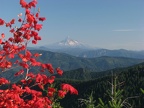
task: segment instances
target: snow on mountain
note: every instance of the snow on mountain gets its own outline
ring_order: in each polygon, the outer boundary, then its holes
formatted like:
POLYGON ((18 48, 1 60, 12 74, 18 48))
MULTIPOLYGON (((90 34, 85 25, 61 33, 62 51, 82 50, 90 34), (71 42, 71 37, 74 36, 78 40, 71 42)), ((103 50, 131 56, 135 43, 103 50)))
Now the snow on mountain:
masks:
POLYGON ((78 56, 79 55, 83 52, 91 49, 94 49, 88 45, 85 44, 76 40, 71 39, 69 36, 67 38, 59 42, 53 43, 54 44, 45 45, 38 47, 38 49, 42 50, 40 49, 54 52, 64 53, 69 54, 74 56, 78 56))
POLYGON ((142 58, 143 60, 144 56, 144 51, 133 51, 121 49, 113 50, 105 49, 101 48, 97 48, 91 47, 88 45, 82 43, 78 41, 74 40, 69 37, 67 37, 67 38, 59 42, 52 44, 48 45, 44 45, 36 48, 34 49, 43 50, 55 52, 64 53, 74 56, 88 58, 92 58, 104 56, 117 57, 122 57, 137 58, 141 59, 142 58))
POLYGON ((80 42, 77 41, 72 39, 69 37, 65 38, 67 39, 61 41, 57 43, 55 43, 59 46, 72 47, 79 47, 86 46, 80 42))
POLYGON ((63 49, 72 48, 76 48, 89 49, 90 47, 88 45, 84 44, 83 43, 76 40, 71 39, 69 36, 67 38, 59 42, 57 42, 53 44, 41 46, 42 48, 53 49, 63 49))
POLYGON ((81 45, 78 41, 70 39, 68 36, 65 40, 63 40, 57 44, 64 46, 77 46, 81 45))

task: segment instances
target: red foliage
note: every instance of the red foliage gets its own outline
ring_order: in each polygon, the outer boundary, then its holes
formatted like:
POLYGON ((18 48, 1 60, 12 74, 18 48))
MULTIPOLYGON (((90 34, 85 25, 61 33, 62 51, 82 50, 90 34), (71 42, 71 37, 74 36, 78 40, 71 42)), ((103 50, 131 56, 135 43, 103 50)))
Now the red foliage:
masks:
POLYGON ((62 75, 63 74, 63 70, 59 69, 61 68, 56 68, 57 73, 60 75, 62 75))
POLYGON ((44 17, 39 17, 39 21, 45 21, 47 19, 44 17))
POLYGON ((9 83, 9 81, 4 78, 0 78, 0 85, 9 83))
POLYGON ((58 91, 58 95, 60 98, 64 98, 67 93, 66 91, 60 90, 58 91))
MULTIPOLYGON (((2 33, 1 32, 0 44, 2 48, 0 51, 0 68, 2 72, 12 68, 13 67, 18 65, 21 69, 13 75, 16 76, 14 77, 22 75, 26 77, 20 81, 22 83, 16 84, 10 84, 13 86, 8 89, 4 90, 0 90, 0 108, 52 108, 52 106, 55 96, 62 98, 64 98, 67 93, 70 92, 71 94, 75 94, 78 95, 78 91, 75 88, 68 84, 62 84, 61 86, 61 90, 57 90, 57 89, 51 86, 45 88, 45 85, 51 85, 53 84, 55 80, 55 76, 51 76, 54 74, 55 70, 52 65, 53 64, 47 63, 42 63, 38 61, 37 62, 37 58, 42 55, 38 53, 33 54, 28 50, 27 49, 27 45, 30 40, 33 44, 37 44, 40 39, 41 41, 41 38, 38 33, 42 28, 42 24, 39 23, 39 21, 44 21, 47 19, 44 17, 40 17, 39 12, 39 11, 35 14, 36 13, 31 13, 31 8, 35 8, 37 3, 37 0, 32 0, 28 3, 24 0, 20 0, 20 4, 23 9, 24 7, 25 13, 25 18, 27 19, 21 19, 22 14, 18 15, 19 19, 17 21, 21 23, 21 26, 17 28, 13 27, 15 23, 15 19, 13 19, 9 22, 5 23, 5 21, 4 20, 0 18, 0 26, 5 25, 5 26, 10 28, 9 32, 13 35, 8 40, 4 39, 6 34, 2 33), (50 76, 45 75, 40 73, 36 74, 28 71, 32 67, 37 67, 35 66, 39 67, 37 71, 42 72, 48 71, 51 75, 50 76), (15 58, 15 56, 19 57, 19 60, 14 61, 13 63, 11 59, 15 58), (45 91, 46 91, 47 95, 43 95, 41 90, 45 91), (40 90, 38 90, 33 89, 36 85, 40 90), (27 98, 30 97, 32 98, 27 98)), ((6 79, 1 77, 0 80, 0 85, 4 84, 8 84, 11 82, 6 79)), ((60 75, 64 74, 63 73, 63 72, 60 68, 56 68, 56 72, 60 75)))
POLYGON ((14 76, 17 76, 24 73, 24 70, 21 70, 16 73, 15 74, 14 76))
POLYGON ((12 19, 10 22, 10 24, 14 24, 15 23, 15 19, 12 19))
POLYGON ((5 36, 4 32, 3 34, 2 32, 1 37, 4 38, 5 36))
POLYGON ((5 21, 4 20, 0 18, 0 25, 4 25, 5 21))
POLYGON ((72 94, 74 94, 78 95, 78 91, 72 86, 68 84, 62 84, 61 86, 62 90, 69 92, 72 94))

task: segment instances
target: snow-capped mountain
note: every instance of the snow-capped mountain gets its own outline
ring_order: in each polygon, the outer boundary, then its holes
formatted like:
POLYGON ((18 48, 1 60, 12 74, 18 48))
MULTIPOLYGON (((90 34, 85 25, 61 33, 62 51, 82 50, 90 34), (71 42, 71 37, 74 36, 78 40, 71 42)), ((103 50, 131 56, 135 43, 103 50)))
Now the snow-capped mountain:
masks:
POLYGON ((61 41, 57 43, 59 46, 63 46, 74 47, 83 46, 83 44, 75 40, 74 40, 69 37, 65 38, 67 39, 61 41))
POLYGON ((135 58, 144 59, 144 51, 134 51, 126 50, 122 49, 112 50, 101 48, 94 48, 82 43, 82 42, 77 41, 72 39, 69 37, 67 37, 67 38, 59 42, 53 44, 41 46, 36 49, 50 51, 55 52, 64 53, 74 56, 88 58, 92 58, 104 56, 117 57, 122 57, 135 58))
POLYGON ((67 38, 59 42, 57 42, 53 44, 40 46, 39 49, 47 50, 50 51, 55 52, 66 53, 72 55, 77 56, 82 52, 92 49, 93 48, 83 43, 76 40, 72 39, 68 36, 67 38))
POLYGON ((40 48, 53 49, 51 50, 60 49, 68 49, 71 48, 69 49, 73 48, 74 49, 75 48, 88 49, 90 48, 88 45, 84 44, 83 43, 76 40, 71 39, 69 36, 67 38, 59 42, 57 42, 53 44, 41 46, 40 48))

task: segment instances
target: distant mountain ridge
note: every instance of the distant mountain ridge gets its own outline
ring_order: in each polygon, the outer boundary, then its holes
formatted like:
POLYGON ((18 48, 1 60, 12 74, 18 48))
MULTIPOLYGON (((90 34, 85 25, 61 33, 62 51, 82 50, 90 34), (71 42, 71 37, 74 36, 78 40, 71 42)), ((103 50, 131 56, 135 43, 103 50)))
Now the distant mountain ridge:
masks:
POLYGON ((111 69, 119 67, 125 67, 130 66, 144 62, 144 59, 137 59, 121 57, 110 57, 106 56, 94 58, 87 58, 77 57, 66 54, 59 53, 47 51, 39 50, 35 50, 31 51, 34 53, 38 52, 42 54, 42 56, 40 56, 38 60, 42 62, 48 63, 46 62, 52 63, 54 67, 59 67, 65 71, 70 70, 81 68, 86 68, 91 70, 92 71, 102 71, 111 69))
POLYGON ((67 37, 67 38, 59 42, 53 44, 41 46, 37 48, 35 48, 40 50, 42 49, 48 51, 63 53, 64 53, 74 56, 78 57, 91 58, 106 56, 113 57, 124 57, 133 58, 144 59, 144 51, 134 51, 122 49, 112 50, 101 48, 90 47, 90 46, 83 43, 70 38, 71 37, 67 37))
POLYGON ((83 43, 73 39, 68 36, 67 38, 59 42, 58 42, 51 44, 40 46, 36 48, 29 48, 32 49, 36 49, 40 50, 43 49, 43 50, 55 52, 64 53, 75 56, 79 56, 79 54, 82 54, 80 53, 90 50, 88 49, 93 49, 91 47, 83 43))
POLYGON ((121 57, 136 58, 143 59, 144 57, 144 51, 134 51, 122 49, 116 50, 101 49, 96 49, 98 50, 91 50, 85 51, 78 55, 78 57, 92 58, 97 57, 105 56, 116 57, 121 57))
POLYGON ((104 71, 100 72, 91 72, 90 70, 82 68, 77 69, 68 71, 65 71, 62 76, 59 76, 57 73, 56 77, 61 79, 78 80, 84 80, 82 81, 87 80, 91 80, 96 79, 101 77, 110 76, 111 76, 112 72, 118 74, 124 71, 128 71, 129 69, 129 71, 133 69, 142 68, 144 69, 144 62, 142 63, 131 66, 122 68, 117 68, 104 71))
POLYGON ((63 40, 62 41, 47 45, 41 46, 39 47, 42 47, 46 49, 52 49, 50 50, 58 49, 62 49, 73 48, 77 48, 88 49, 91 47, 87 47, 89 46, 84 44, 83 43, 73 39, 68 36, 69 37, 65 37, 67 38, 63 40))
MULTIPOLYGON (((91 72, 100 72, 112 69, 126 67, 131 66, 144 62, 144 59, 136 59, 121 57, 110 57, 106 56, 94 58, 87 58, 77 57, 66 54, 59 53, 47 51, 41 50, 31 50, 32 53, 39 53, 43 55, 38 58, 39 63, 40 62, 45 63, 50 63, 52 64, 54 68, 60 67, 63 71, 68 71, 80 68, 83 69, 89 70, 91 72)), ((8 70, 11 72, 2 72, 0 76, 2 76, 6 77, 10 80, 15 81, 15 82, 19 80, 22 76, 20 76, 16 78, 14 76, 15 73, 19 71, 19 70, 18 66, 17 68, 13 68, 12 70, 8 70)), ((30 72, 34 72, 36 74, 40 72, 40 69, 35 67, 31 67, 30 72)), ((45 72, 42 74, 49 74, 49 72, 45 72)), ((83 72, 85 73, 86 72, 82 70, 82 72, 83 72)), ((81 71, 80 69, 79 71, 81 71)), ((83 75, 82 77, 84 77, 83 75)))

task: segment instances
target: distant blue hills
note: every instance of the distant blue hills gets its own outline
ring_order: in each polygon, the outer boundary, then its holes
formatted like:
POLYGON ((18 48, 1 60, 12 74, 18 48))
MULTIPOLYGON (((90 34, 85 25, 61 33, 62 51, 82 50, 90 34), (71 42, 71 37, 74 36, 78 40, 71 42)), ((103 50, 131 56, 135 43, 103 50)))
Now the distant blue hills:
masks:
POLYGON ((43 50, 55 52, 64 53, 74 56, 78 57, 91 58, 106 56, 113 57, 122 57, 133 58, 144 59, 144 50, 142 51, 135 51, 122 49, 112 50, 101 48, 90 47, 90 46, 80 42, 72 39, 68 37, 67 38, 59 42, 53 44, 40 46, 39 47, 31 48, 29 49, 43 50))

